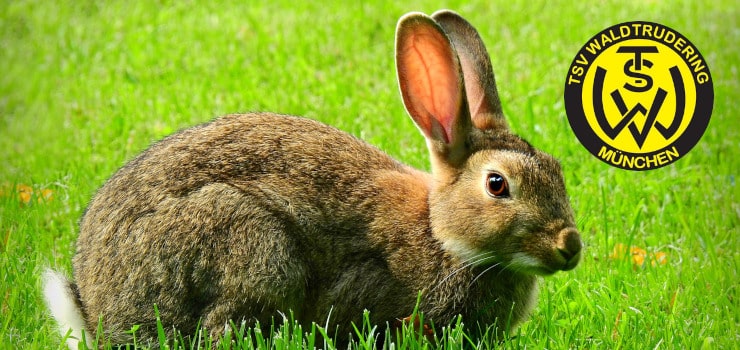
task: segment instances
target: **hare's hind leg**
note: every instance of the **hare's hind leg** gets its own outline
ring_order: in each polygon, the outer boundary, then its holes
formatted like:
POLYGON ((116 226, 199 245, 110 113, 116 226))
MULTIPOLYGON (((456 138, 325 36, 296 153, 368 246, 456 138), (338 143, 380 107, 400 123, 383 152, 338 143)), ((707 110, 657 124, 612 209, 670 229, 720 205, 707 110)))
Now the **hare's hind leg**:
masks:
POLYGON ((219 198, 239 199, 231 203, 229 209, 224 208, 229 221, 215 228, 216 241, 215 250, 210 264, 214 269, 213 273, 219 276, 217 296, 203 312, 203 324, 213 336, 221 334, 232 320, 237 326, 242 320, 251 325, 257 322, 267 326, 273 319, 277 322, 281 321, 281 313, 286 315, 291 312, 297 316, 301 315, 306 295, 308 269, 301 260, 302 255, 291 232, 290 221, 283 217, 266 203, 261 193, 251 194, 225 185, 212 185, 220 188, 219 198))

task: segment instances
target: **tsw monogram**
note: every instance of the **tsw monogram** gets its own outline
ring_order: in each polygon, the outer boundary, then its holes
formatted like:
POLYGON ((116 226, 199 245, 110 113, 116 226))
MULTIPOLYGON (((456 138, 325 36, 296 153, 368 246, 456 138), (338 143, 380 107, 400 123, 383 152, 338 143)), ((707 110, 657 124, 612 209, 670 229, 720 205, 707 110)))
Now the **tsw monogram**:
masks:
POLYGON ((707 127, 713 104, 712 80, 706 62, 693 44, 676 31, 656 23, 642 22, 629 22, 610 27, 590 39, 577 55, 571 64, 565 87, 565 103, 570 125, 579 139, 590 152, 604 162, 624 169, 645 170, 666 166, 685 155, 698 141, 707 127))
MULTIPOLYGON (((612 127, 607 118, 600 98, 594 100, 594 110, 597 121, 602 130, 613 140, 627 127, 639 148, 643 146, 648 134, 653 127, 667 140, 675 134, 682 122, 685 100, 685 93, 680 71, 677 66, 669 68, 675 90, 677 104, 673 118, 669 126, 665 126, 656 120, 659 112, 668 94, 663 88, 658 88, 649 109, 639 102, 632 108, 628 108, 619 89, 613 90, 610 95, 622 118, 616 126, 612 127), (639 114, 647 117, 643 127, 640 131, 633 119, 639 114)), ((659 53, 657 46, 620 46, 616 52, 633 54, 634 58, 629 59, 624 66, 624 74, 634 79, 625 81, 623 88, 631 92, 642 93, 650 91, 653 85, 653 80, 650 75, 642 73, 643 69, 653 67, 652 61, 642 58, 642 53, 659 53), (633 83, 640 83, 634 86, 633 83)), ((594 84, 593 96, 602 96, 604 83, 607 71, 601 67, 597 67, 594 84)))

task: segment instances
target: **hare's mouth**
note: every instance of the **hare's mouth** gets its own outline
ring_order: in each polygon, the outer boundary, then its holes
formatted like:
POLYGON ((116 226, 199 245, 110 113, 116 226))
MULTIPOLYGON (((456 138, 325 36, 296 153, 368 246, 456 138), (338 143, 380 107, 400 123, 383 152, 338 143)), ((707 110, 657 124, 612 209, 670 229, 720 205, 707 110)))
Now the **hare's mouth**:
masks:
POLYGON ((509 269, 522 273, 536 275, 542 275, 544 276, 551 275, 558 271, 559 269, 551 267, 544 263, 538 258, 526 253, 516 253, 512 255, 509 265, 509 269))
POLYGON ((576 267, 580 259, 580 251, 574 255, 564 255, 558 251, 551 253, 552 256, 545 261, 544 260, 525 253, 517 253, 512 256, 510 265, 510 269, 525 273, 536 275, 547 276, 551 275, 559 271, 567 271, 576 267))

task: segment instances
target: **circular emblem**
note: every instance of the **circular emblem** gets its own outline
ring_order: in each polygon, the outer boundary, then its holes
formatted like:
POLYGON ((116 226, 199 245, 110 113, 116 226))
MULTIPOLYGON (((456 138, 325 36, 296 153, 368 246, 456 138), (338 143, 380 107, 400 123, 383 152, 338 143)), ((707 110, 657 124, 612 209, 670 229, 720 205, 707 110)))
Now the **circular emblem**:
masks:
POLYGON ((626 22, 608 28, 592 37, 578 52, 569 68, 565 84, 565 106, 570 125, 579 140, 594 156, 611 165, 628 170, 648 170, 665 166, 681 158, 698 142, 708 125, 713 106, 714 95, 711 75, 707 64, 697 48, 685 37, 671 28, 653 22, 626 22))

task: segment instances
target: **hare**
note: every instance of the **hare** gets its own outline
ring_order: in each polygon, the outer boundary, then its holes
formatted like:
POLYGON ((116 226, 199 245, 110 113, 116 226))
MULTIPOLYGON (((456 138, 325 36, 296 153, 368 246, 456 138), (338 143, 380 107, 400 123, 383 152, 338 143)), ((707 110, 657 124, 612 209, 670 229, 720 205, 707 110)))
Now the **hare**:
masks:
POLYGON ((312 120, 270 113, 230 114, 166 137, 126 164, 98 190, 81 220, 72 282, 59 272, 45 272, 45 299, 63 334, 71 328, 70 346, 76 346, 82 330, 91 335, 100 325, 112 342, 129 342, 131 325, 139 325, 137 338, 156 340, 157 331, 153 305, 157 305, 164 328, 192 332, 198 323, 217 336, 230 320, 267 324, 281 312, 292 312, 296 320, 339 326, 339 334, 349 334, 351 323, 360 324, 365 308, 375 324, 391 324, 412 314, 417 303, 426 320, 445 325, 460 314, 466 323, 512 330, 525 319, 536 302, 538 277, 574 268, 580 259, 582 245, 567 196, 561 168, 556 160, 510 132, 502 112, 489 56, 478 33, 466 20, 447 9, 429 16, 414 12, 400 18, 396 33, 396 58, 398 79, 404 106, 426 140, 431 160, 431 174, 406 166, 368 144, 344 132, 312 120))

